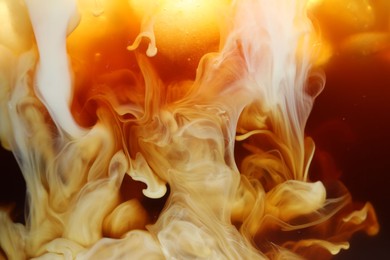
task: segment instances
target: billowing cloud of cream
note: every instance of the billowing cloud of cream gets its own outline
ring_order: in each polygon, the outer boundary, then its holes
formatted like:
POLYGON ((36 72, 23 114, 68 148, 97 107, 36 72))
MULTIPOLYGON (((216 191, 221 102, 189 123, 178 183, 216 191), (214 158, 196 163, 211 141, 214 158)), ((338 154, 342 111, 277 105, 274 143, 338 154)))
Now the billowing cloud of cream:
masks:
POLYGON ((315 98, 324 87, 325 76, 313 67, 321 49, 312 24, 307 15, 307 2, 302 0, 285 0, 199 1, 118 1, 58 0, 23 1, 2 0, 0 6, 4 26, 0 39, 0 136, 3 147, 13 151, 21 168, 27 187, 26 224, 14 223, 5 209, 0 212, 0 245, 8 259, 120 259, 124 258, 145 259, 173 258, 238 259, 309 257, 321 253, 325 258, 349 247, 348 239, 355 231, 364 230, 370 235, 379 230, 371 204, 355 211, 348 192, 339 182, 330 187, 310 180, 308 169, 314 150, 314 142, 305 136, 304 128, 315 98), (155 202, 162 204, 162 211, 152 209, 155 202), (206 19, 205 23, 193 24, 195 19, 206 19), (178 22, 168 18, 176 13, 178 22))

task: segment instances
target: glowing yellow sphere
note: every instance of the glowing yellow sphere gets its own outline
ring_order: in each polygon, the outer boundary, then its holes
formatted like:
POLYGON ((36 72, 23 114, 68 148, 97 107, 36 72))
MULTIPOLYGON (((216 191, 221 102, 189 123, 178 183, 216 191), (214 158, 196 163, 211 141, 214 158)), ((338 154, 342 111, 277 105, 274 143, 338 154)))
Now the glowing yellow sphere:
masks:
POLYGON ((224 19, 224 17, 220 16, 222 8, 227 4, 228 0, 176 0, 154 1, 138 1, 134 0, 129 3, 143 19, 151 17, 158 53, 171 60, 177 62, 185 60, 188 62, 197 62, 202 55, 210 51, 218 49, 220 32, 219 19, 224 19))

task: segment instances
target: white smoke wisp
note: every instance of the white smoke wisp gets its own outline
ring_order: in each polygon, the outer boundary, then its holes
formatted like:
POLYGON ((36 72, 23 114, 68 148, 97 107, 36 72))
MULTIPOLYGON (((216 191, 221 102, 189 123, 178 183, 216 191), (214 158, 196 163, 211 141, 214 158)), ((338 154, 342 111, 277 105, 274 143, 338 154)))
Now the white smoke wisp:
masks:
MULTIPOLYGON (((304 128, 315 98, 324 87, 325 77, 312 67, 318 52, 314 28, 307 16, 307 2, 302 0, 275 0, 209 1, 218 14, 219 47, 201 54, 192 78, 180 74, 170 77, 164 74, 170 62, 160 63, 171 54, 165 48, 158 29, 167 5, 176 1, 145 2, 145 11, 136 11, 144 5, 134 1, 43 0, 25 1, 2 0, 0 6, 6 28, 1 33, 11 37, 0 37, 0 136, 2 145, 15 154, 27 186, 26 224, 14 223, 5 209, 0 212, 0 245, 8 259, 161 259, 236 259, 297 258, 323 254, 324 258, 349 247, 347 240, 352 232, 363 229, 372 234, 378 232, 374 212, 369 203, 359 211, 350 210, 351 197, 341 185, 334 187, 338 192, 329 195, 323 182, 311 182, 307 171, 314 151, 314 142, 305 136, 304 128), (135 30, 140 37, 115 45, 129 29, 135 30), (97 36, 87 30, 77 34, 83 27, 102 32, 97 36), (162 203, 160 211, 151 209, 155 202, 162 203), (309 77, 317 77, 318 84, 309 84, 309 77), (100 61, 105 64, 102 70, 95 69, 100 61), (90 53, 93 61, 81 59, 90 53), (71 37, 82 37, 75 45, 71 37), (95 47, 101 45, 103 50, 94 53, 95 47), (293 235, 302 231, 306 232, 304 236, 293 235)), ((188 0, 174 6, 184 11, 193 3, 188 0)), ((184 46, 180 51, 186 54, 184 46)))

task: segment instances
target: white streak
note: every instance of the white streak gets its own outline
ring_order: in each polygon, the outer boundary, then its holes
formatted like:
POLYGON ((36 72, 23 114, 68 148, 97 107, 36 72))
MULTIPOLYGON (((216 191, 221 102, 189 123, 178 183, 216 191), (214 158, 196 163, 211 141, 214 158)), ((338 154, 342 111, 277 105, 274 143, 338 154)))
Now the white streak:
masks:
POLYGON ((39 0, 39 1, 25 0, 27 5, 36 39, 40 58, 36 73, 36 90, 38 95, 49 111, 55 123, 66 133, 72 136, 80 136, 83 131, 76 123, 73 118, 70 111, 69 106, 72 94, 72 81, 66 47, 66 37, 68 33, 74 29, 77 24, 79 19, 75 1, 61 0, 54 1, 48 0, 39 0))

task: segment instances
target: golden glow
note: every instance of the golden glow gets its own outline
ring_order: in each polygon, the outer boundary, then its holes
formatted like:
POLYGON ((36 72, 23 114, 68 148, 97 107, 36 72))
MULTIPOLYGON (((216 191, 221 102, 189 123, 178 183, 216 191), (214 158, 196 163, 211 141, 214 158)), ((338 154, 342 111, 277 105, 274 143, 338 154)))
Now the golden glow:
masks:
POLYGON ((390 44, 390 2, 382 0, 376 1, 361 0, 347 1, 327 0, 311 1, 309 12, 315 16, 314 23, 319 27, 322 43, 324 47, 321 56, 326 57, 325 61, 336 53, 343 52, 341 53, 349 52, 358 55, 370 55, 382 52, 388 51, 390 44))
MULTIPOLYGON (((222 14, 224 9, 226 9, 229 2, 226 0, 184 0, 178 1, 174 0, 152 1, 134 1, 130 1, 130 6, 142 22, 141 31, 143 36, 150 38, 152 45, 156 45, 156 50, 149 49, 151 55, 154 56, 158 52, 162 58, 157 58, 160 62, 174 64, 181 63, 180 66, 184 66, 193 70, 197 67, 198 62, 203 55, 209 52, 218 50, 220 34, 220 23, 226 18, 222 14)), ((134 47, 129 48, 132 50, 138 46, 138 41, 134 47)))
POLYGON ((157 41, 157 48, 165 55, 174 60, 180 60, 186 57, 191 60, 194 53, 204 53, 209 50, 217 50, 219 42, 219 21, 224 18, 220 11, 226 8, 226 1, 222 0, 213 1, 203 0, 185 0, 181 1, 167 0, 161 6, 158 12, 154 18, 154 30, 157 41))

